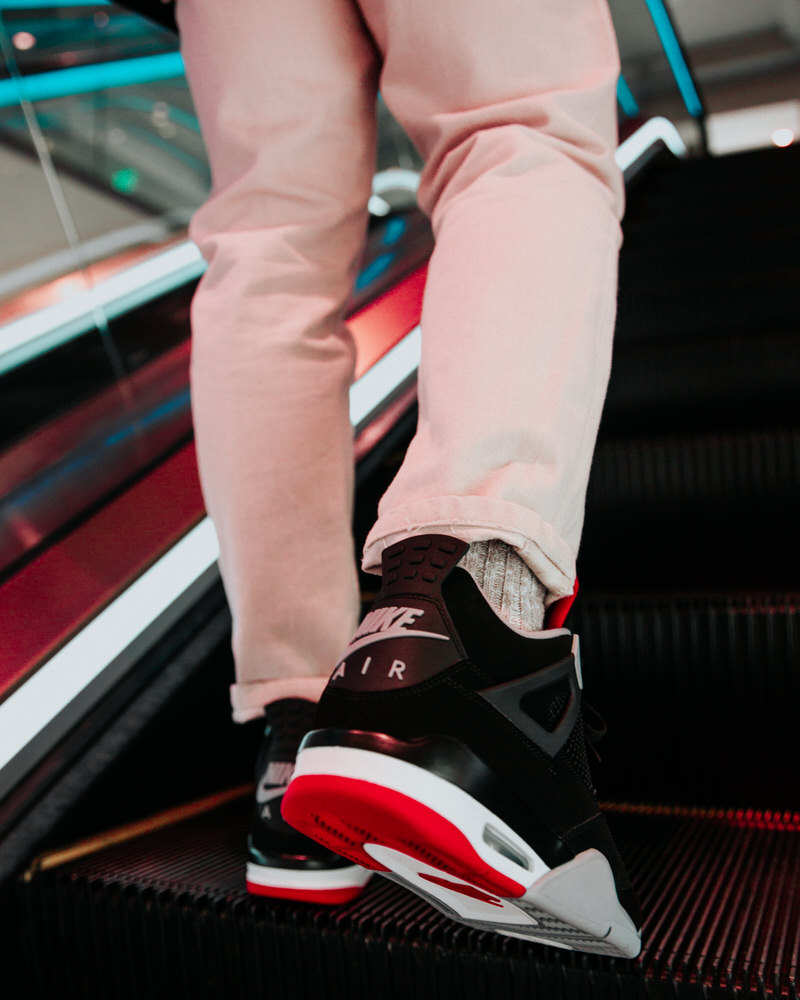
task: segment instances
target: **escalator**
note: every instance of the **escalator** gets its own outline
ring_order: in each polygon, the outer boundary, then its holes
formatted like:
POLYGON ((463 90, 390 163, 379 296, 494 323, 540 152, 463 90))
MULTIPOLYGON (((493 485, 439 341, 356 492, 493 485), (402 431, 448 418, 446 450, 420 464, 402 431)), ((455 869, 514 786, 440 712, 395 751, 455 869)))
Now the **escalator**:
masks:
MULTIPOLYGON (((800 706, 800 538, 796 515, 800 478, 799 146, 684 160, 673 129, 623 122, 627 193, 615 359, 592 471, 580 561, 581 594, 568 623, 581 637, 586 693, 610 724, 593 771, 600 799, 645 911, 642 954, 634 961, 561 951, 457 925, 393 883, 374 878, 357 902, 330 909, 250 897, 244 889, 244 850, 260 722, 235 727, 229 722, 230 622, 196 478, 187 383, 188 302, 199 271, 196 259, 177 264, 169 283, 132 298, 100 297, 79 332, 49 333, 48 349, 23 361, 0 348, 0 385, 4 414, 0 452, 0 909, 4 995, 43 998, 239 997, 602 998, 797 997, 800 956, 800 809, 794 734, 800 706), (184 574, 172 598, 102 659, 100 624, 120 631, 162 585, 168 560, 184 574), (28 734, 14 747, 8 738, 12 727, 28 734)), ((376 184, 374 216, 350 312, 359 347, 359 381, 351 398, 357 448, 356 551, 415 430, 414 354, 430 232, 422 216, 400 197, 419 160, 384 120, 382 187, 376 184)), ((163 214, 172 188, 203 190, 185 93, 165 107, 149 82, 135 100, 128 89, 101 95, 102 117, 113 104, 140 131, 147 118, 155 122, 154 185, 131 192, 155 235, 142 257, 125 245, 119 271, 185 250, 185 211, 163 214), (175 164, 162 140, 176 121, 186 130, 175 164)), ((85 145, 103 132, 82 103, 52 93, 41 117, 57 168, 103 196, 132 180, 125 159, 85 145)), ((170 55, 169 33, 153 36, 130 14, 75 3, 69 17, 100 25, 106 60, 170 55)), ((19 55, 22 70, 44 75, 69 53, 92 65, 92 48, 67 44, 46 12, 42 22, 27 10, 12 13, 14 29, 53 39, 19 55)), ((12 108, 0 112, 0 139, 20 156, 28 155, 23 118, 12 108)), ((104 287, 118 273, 90 255, 77 263, 104 287)), ((59 289, 39 260, 33 298, 59 289)), ((152 12, 168 22, 172 8, 153 1, 152 12)), ((365 603, 376 578, 361 576, 365 603)))
MULTIPOLYGON (((221 595, 214 587, 173 631, 170 654, 70 768, 67 778, 82 787, 78 806, 66 812, 13 886, 12 908, 27 995, 78 997, 363 997, 796 997, 800 951, 800 819, 794 734, 800 697, 800 602, 796 516, 800 423, 797 403, 800 251, 791 219, 800 149, 796 148, 685 162, 663 153, 631 183, 621 268, 617 353, 591 481, 580 570, 584 587, 570 623, 581 634, 587 695, 610 722, 594 779, 645 912, 642 955, 634 962, 560 951, 458 926, 394 884, 375 878, 359 901, 333 910, 246 896, 241 851, 249 818, 249 766, 260 735, 258 722, 233 730, 227 722, 228 621, 221 595)), ((414 426, 411 410, 362 473, 356 518, 356 540, 363 540, 380 491, 392 475, 414 426)))

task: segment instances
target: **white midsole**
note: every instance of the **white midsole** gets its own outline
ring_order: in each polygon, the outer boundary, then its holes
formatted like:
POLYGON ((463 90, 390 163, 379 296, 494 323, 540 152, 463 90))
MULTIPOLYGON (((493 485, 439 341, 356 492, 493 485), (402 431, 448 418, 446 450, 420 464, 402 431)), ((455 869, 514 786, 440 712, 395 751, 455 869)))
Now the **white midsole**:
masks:
POLYGON ((272 868, 248 862, 246 876, 248 882, 266 887, 320 891, 342 888, 364 886, 372 875, 371 871, 358 865, 352 865, 335 869, 311 870, 272 868))
POLYGON ((493 813, 456 785, 414 764, 376 752, 350 747, 310 747, 299 751, 293 781, 304 775, 327 775, 367 781, 403 794, 440 815, 463 833, 474 850, 489 867, 521 885, 526 889, 549 871, 549 867, 517 833, 493 813), (521 864, 501 852, 499 846, 519 858, 521 864))
POLYGON ((449 821, 464 835, 480 858, 493 870, 521 884, 525 891, 520 898, 492 896, 473 885, 387 844, 364 842, 363 850, 407 886, 440 903, 445 912, 481 928, 496 924, 501 933, 529 940, 537 940, 558 947, 634 957, 640 951, 640 934, 618 900, 611 867, 603 854, 591 848, 552 870, 507 824, 456 785, 416 765, 372 751, 348 747, 310 747, 299 751, 293 781, 305 775, 340 777, 369 782, 405 795, 449 821), (570 938, 571 928, 595 940, 570 938), (538 919, 538 911, 548 917, 542 925, 538 919), (551 925, 553 918, 563 929, 551 925))

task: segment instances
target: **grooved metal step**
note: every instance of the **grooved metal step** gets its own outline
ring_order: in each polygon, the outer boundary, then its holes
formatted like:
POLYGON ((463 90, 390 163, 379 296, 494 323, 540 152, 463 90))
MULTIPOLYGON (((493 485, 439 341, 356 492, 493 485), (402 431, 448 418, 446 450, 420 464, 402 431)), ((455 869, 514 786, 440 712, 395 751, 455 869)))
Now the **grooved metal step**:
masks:
POLYGON ((585 694, 608 722, 609 732, 598 748, 603 762, 592 769, 601 795, 628 800, 661 801, 722 805, 732 802, 795 809, 798 805, 797 748, 796 737, 800 695, 800 592, 737 592, 597 593, 586 588, 574 607, 569 624, 581 637, 585 694))
POLYGON ((769 505, 777 499, 785 503, 792 499, 795 513, 800 486, 800 428, 778 428, 724 433, 672 435, 603 440, 597 447, 589 491, 589 501, 596 510, 617 511, 622 506, 631 507, 672 509, 683 504, 702 505, 711 511, 722 504, 769 505))
POLYGON ((800 533, 797 529, 797 499, 800 494, 800 428, 779 428, 711 434, 676 434, 600 441, 595 454, 587 498, 586 519, 579 560, 579 575, 584 585, 613 586, 689 587, 796 586, 800 549, 800 533))
POLYGON ((798 325, 797 297, 792 295, 800 275, 800 246, 797 239, 797 191, 795 179, 800 161, 800 146, 784 150, 762 150, 709 160, 654 163, 631 194, 623 225, 625 239, 620 260, 620 298, 618 339, 632 342, 666 337, 673 342, 722 332, 753 337, 759 330, 798 325))
POLYGON ((450 920, 395 884, 375 877, 359 901, 332 909, 249 898, 244 890, 243 849, 249 806, 244 798, 185 821, 71 859, 57 856, 51 868, 32 870, 18 886, 21 916, 20 935, 38 996, 124 998, 159 997, 388 998, 543 998, 663 998, 781 997, 796 1000, 800 935, 800 814, 611 805, 606 808, 610 823, 646 911, 643 952, 635 962, 582 955, 471 930, 450 920))
POLYGON ((616 346, 604 417, 604 431, 617 434, 702 429, 725 430, 754 424, 797 425, 797 387, 800 382, 800 312, 796 292, 800 275, 800 242, 797 238, 797 170, 800 163, 800 145, 786 150, 762 150, 710 160, 655 161, 629 194, 619 272, 619 301, 615 337, 616 346))

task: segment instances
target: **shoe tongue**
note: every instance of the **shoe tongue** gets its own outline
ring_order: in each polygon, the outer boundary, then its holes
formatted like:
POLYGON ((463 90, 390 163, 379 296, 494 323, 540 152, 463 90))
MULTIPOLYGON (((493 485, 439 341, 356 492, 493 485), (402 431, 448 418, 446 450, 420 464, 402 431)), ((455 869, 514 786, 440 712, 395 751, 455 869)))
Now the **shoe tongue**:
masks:
POLYGON ((384 551, 382 559, 382 584, 380 598, 398 591, 408 591, 422 595, 437 592, 443 581, 458 563, 468 547, 467 543, 448 535, 430 534, 410 537, 394 544, 384 551))

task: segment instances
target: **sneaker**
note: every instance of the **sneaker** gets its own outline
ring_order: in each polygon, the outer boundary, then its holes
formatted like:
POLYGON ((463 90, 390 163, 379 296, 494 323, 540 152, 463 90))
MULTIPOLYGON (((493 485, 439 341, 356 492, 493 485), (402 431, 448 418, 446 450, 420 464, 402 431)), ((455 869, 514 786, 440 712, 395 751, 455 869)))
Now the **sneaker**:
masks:
POLYGON ((280 806, 295 765, 295 758, 300 741, 313 722, 316 705, 304 699, 286 699, 269 704, 265 710, 267 725, 257 764, 254 819, 248 839, 247 890, 253 894, 316 903, 339 904, 347 902, 356 897, 370 877, 372 872, 348 861, 294 830, 280 816, 280 806))
POLYGON ((633 958, 640 951, 640 909, 595 797, 587 761, 577 637, 561 626, 525 636, 506 626, 493 612, 469 574, 456 566, 468 546, 450 536, 427 535, 407 539, 384 551, 382 589, 331 677, 318 707, 316 727, 302 742, 294 776, 283 803, 283 816, 294 826, 352 862, 380 871, 416 892, 446 914, 477 928, 576 950, 633 958))

